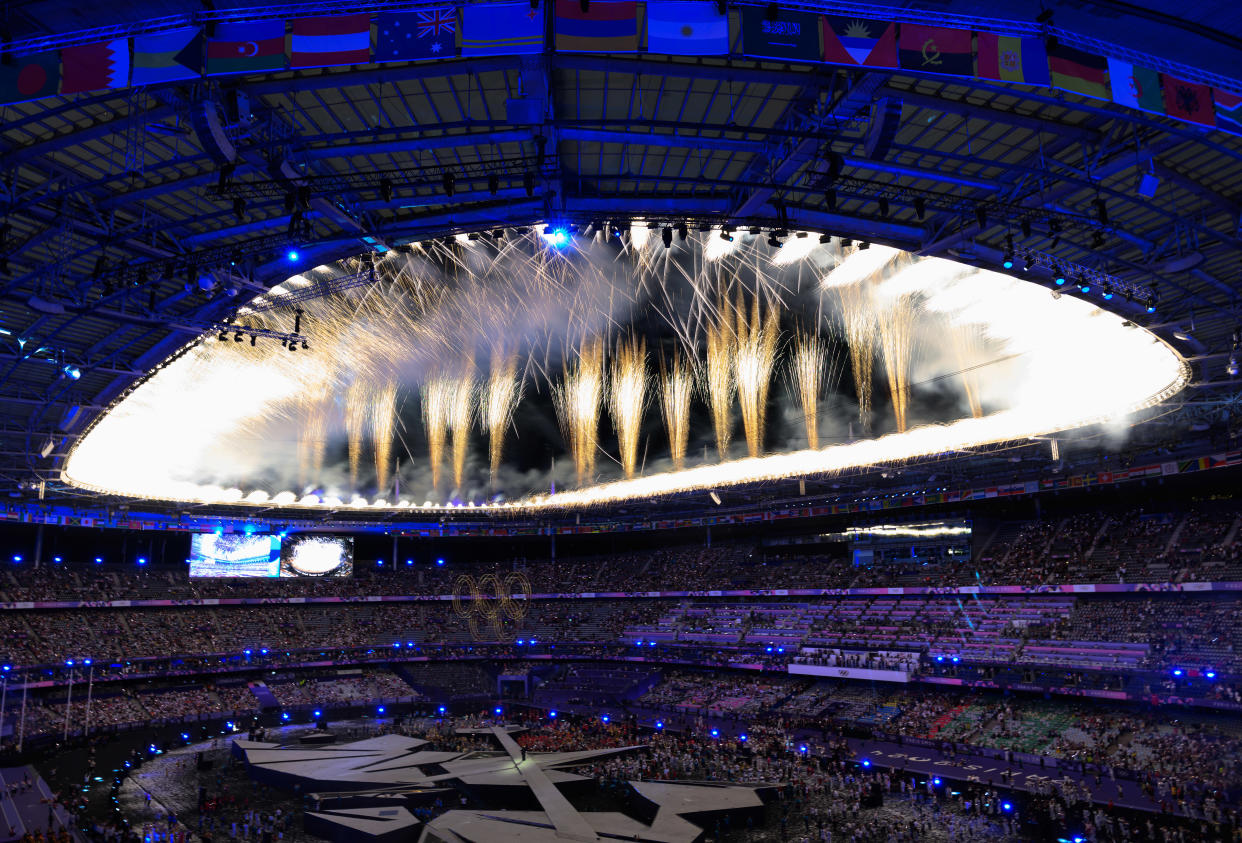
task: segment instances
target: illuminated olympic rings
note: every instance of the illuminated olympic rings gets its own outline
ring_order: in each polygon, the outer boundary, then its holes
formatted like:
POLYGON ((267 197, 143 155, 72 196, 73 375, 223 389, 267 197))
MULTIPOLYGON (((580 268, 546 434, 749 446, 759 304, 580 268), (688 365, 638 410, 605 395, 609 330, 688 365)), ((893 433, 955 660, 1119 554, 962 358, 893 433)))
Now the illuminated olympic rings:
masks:
POLYGON ((486 574, 477 580, 468 575, 460 575, 455 579, 452 603, 454 612, 466 621, 475 640, 484 640, 480 626, 489 625, 494 636, 491 640, 507 641, 511 636, 507 621, 519 621, 528 613, 528 605, 532 592, 528 578, 522 572, 512 572, 503 576, 493 573, 486 574))

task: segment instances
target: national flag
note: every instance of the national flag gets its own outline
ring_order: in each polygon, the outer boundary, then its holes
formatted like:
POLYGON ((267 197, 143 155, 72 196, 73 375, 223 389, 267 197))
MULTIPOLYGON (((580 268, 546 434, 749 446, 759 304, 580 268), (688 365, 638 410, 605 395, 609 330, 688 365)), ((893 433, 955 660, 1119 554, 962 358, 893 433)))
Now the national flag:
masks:
POLYGON ((1039 38, 1006 36, 988 32, 977 32, 977 70, 976 75, 980 78, 1006 82, 1045 86, 1050 84, 1047 55, 1043 42, 1039 38))
POLYGON ((770 18, 768 8, 755 6, 742 6, 741 11, 741 21, 743 52, 749 56, 807 62, 818 62, 822 60, 823 52, 820 41, 821 27, 818 15, 778 8, 774 21, 770 18))
POLYGON ((1108 75, 1113 102, 1127 107, 1158 114, 1165 114, 1164 93, 1159 73, 1155 70, 1110 57, 1107 59, 1108 75))
POLYGON ((375 62, 407 61, 451 57, 456 56, 456 13, 454 7, 441 7, 424 11, 384 13, 376 15, 377 35, 375 62))
POLYGON ((1162 74, 1165 111, 1169 116, 1209 127, 1215 127, 1215 114, 1212 89, 1210 86, 1179 79, 1168 74, 1162 74))
POLYGON ((1242 136, 1242 93, 1235 93, 1214 88, 1213 93, 1216 118, 1216 127, 1221 130, 1242 136))
POLYGON ((188 27, 150 35, 134 36, 133 41, 132 84, 136 86, 169 82, 199 77, 203 70, 204 46, 202 31, 199 27, 188 27))
POLYGON ((823 60, 827 63, 873 67, 899 68, 897 50, 896 25, 890 22, 870 20, 845 16, 827 15, 822 18, 823 42, 823 60))
POLYGON ((264 20, 245 22, 222 22, 216 25, 214 33, 208 37, 206 45, 206 75, 217 75, 282 70, 286 65, 285 20, 264 20))
POLYGON ((462 6, 462 37, 461 44, 463 56, 527 54, 542 52, 545 45, 544 16, 541 9, 531 7, 529 3, 505 4, 486 3, 462 6))
POLYGON ((696 0, 648 0, 646 13, 647 21, 647 52, 675 55, 727 55, 729 51, 728 15, 720 13, 715 2, 696 0))
POLYGON ((973 32, 969 30, 910 24, 903 24, 900 29, 899 46, 900 67, 904 69, 959 76, 974 76, 973 32))
POLYGON ((13 57, 12 64, 0 64, 0 103, 14 103, 57 95, 61 76, 61 57, 56 51, 47 52, 13 57))
POLYGON ((1048 56, 1050 83, 1053 87, 1098 99, 1110 99, 1110 92, 1107 80, 1107 62, 1103 57, 1059 43, 1048 49, 1048 56))
POLYGON ((556 0, 554 29, 556 50, 579 52, 638 52, 638 8, 635 0, 596 0, 588 5, 585 12, 579 0, 556 0))
POLYGON ((128 37, 61 49, 62 78, 61 83, 61 94, 68 94, 128 86, 129 81, 130 58, 128 37))
POLYGON ((348 65, 369 63, 371 59, 371 22, 369 14, 346 15, 303 18, 293 20, 290 55, 290 67, 297 68, 348 65))

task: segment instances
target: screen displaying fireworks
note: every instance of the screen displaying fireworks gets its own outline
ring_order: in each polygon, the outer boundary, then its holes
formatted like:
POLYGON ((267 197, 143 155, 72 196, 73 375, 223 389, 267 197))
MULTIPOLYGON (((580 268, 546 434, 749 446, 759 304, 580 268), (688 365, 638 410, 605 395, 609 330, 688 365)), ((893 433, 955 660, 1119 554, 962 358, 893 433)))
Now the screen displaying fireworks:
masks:
POLYGON ((1187 381, 1186 363, 1158 337, 1091 303, 1002 274, 888 248, 796 232, 783 241, 740 231, 670 229, 639 221, 624 230, 608 226, 551 237, 541 227, 438 239, 387 251, 375 259, 375 282, 342 289, 331 281, 366 270, 364 258, 347 259, 293 276, 236 312, 232 326, 289 331, 293 309, 271 306, 290 293, 317 293, 299 302, 307 349, 203 336, 115 405, 77 444, 63 472, 67 482, 97 491, 164 500, 335 508, 536 508, 587 505, 830 472, 1009 442, 1097 423, 1124 424, 1127 415, 1174 395, 1187 381))

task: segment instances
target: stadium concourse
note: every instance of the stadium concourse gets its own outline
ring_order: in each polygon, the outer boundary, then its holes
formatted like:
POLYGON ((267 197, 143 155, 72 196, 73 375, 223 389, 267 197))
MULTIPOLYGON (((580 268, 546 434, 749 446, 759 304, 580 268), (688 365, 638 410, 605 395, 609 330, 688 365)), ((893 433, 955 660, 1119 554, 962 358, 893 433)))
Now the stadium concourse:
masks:
POLYGON ((831 0, 360 0, 348 3, 18 0, 0 19, 0 841, 332 841, 356 843, 895 841, 1242 842, 1242 39, 1242 6, 1087 0, 864 4, 831 0))

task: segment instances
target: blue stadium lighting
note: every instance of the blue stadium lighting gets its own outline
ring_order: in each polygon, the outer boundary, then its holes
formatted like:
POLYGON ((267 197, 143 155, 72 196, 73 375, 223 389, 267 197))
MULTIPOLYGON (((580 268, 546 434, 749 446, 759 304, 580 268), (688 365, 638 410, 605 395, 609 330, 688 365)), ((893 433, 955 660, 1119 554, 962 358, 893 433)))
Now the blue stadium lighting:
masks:
POLYGON ((415 642, 411 641, 410 641, 406 644, 407 648, 412 648, 415 646, 415 642))
POLYGON ((941 779, 938 777, 933 777, 932 782, 933 786, 939 786, 941 783, 941 779))
POLYGON ((186 741, 190 740, 190 737, 188 733, 181 733, 181 738, 186 741))
POLYGON ((549 719, 556 719, 557 715, 557 711, 553 710, 551 710, 548 714, 549 719))
POLYGON ((377 707, 377 713, 381 715, 385 713, 385 707, 381 705, 377 707))
POLYGON ((1210 670, 1205 672, 1206 678, 1211 679, 1216 679, 1216 672, 1210 670))
POLYGON ((610 722, 610 717, 608 714, 604 714, 601 718, 602 722, 606 724, 610 722))
POLYGON ((286 720, 286 721, 290 719, 290 713, 288 712, 283 712, 281 716, 282 720, 286 720))
POLYGON ((871 765, 870 759, 863 758, 861 762, 861 766, 868 769, 871 765))
POLYGON ((1183 675, 1183 670, 1179 668, 1172 669, 1172 676, 1179 677, 1183 675))
POLYGON ((3 672, 10 672, 12 668, 13 667, 9 664, 5 664, 0 670, 3 670, 3 672))
POLYGON ((1015 263, 1011 257, 1006 257, 1002 264, 1005 269, 1011 269, 1015 263))
POLYGON ((230 730, 234 729, 234 723, 231 721, 226 721, 226 728, 230 730))
POLYGON ((654 727, 658 730, 663 730, 665 723, 661 720, 657 720, 654 727))
POLYGON ((78 380, 81 376, 80 368, 72 365, 67 365, 62 369, 65 375, 72 380, 78 380))
POLYGON ((711 736, 714 738, 718 738, 720 734, 718 729, 713 728, 711 731, 711 736))
POLYGON ((224 530, 222 525, 216 525, 213 531, 215 535, 219 536, 223 535, 224 530))
POLYGON ((533 638, 529 640, 529 645, 533 646, 537 644, 537 640, 533 638))
POLYGON ((243 528, 243 533, 246 535, 254 535, 256 531, 256 527, 252 524, 246 524, 243 528))
POLYGON ((313 716, 317 718, 321 717, 323 713, 319 710, 314 710, 313 712, 313 716))
MULTIPOLYGON (((799 745, 799 752, 806 754, 809 752, 809 747, 806 745, 799 745)), ((866 765, 869 765, 869 762, 866 762, 866 765)))
POLYGON ((269 652, 268 648, 262 648, 259 652, 263 655, 267 655, 269 652))
POLYGON ((441 567, 445 565, 445 560, 442 558, 437 558, 435 563, 436 565, 441 567))
POLYGON ((1008 802, 1003 802, 1001 807, 1003 811, 1008 812, 1012 811, 1013 807, 1012 803, 1008 802))
POLYGON ((382 567, 384 564, 384 560, 382 559, 377 559, 376 564, 378 566, 382 567))
POLYGON ((104 562, 103 561, 102 557, 95 557, 94 561, 96 565, 97 564, 101 564, 104 562))
POLYGON ((944 656, 942 655, 937 655, 935 658, 937 662, 943 662, 944 660, 944 656))
POLYGON ((252 655, 252 650, 248 648, 243 651, 244 655, 248 657, 252 655))
POLYGON ((138 557, 137 562, 138 565, 142 566, 147 564, 147 559, 144 557, 138 557))
POLYGON ((442 715, 446 712, 446 707, 442 705, 438 707, 438 713, 442 715))
POLYGON ((778 647, 778 653, 784 654, 784 648, 782 647, 778 647))
POLYGON ((407 566, 411 566, 414 564, 414 560, 410 559, 407 559, 405 563, 407 566))
POLYGON ((289 249, 286 254, 286 258, 288 262, 292 263, 298 261, 300 256, 298 250, 294 249, 289 249))
POLYGON ((649 643, 649 647, 654 647, 658 646, 656 641, 652 641, 650 642, 649 643))
POLYGON ((748 739, 748 735, 745 733, 741 733, 738 738, 740 742, 746 742, 748 739))
POLYGON ((394 642, 393 645, 394 649, 399 649, 401 645, 400 642, 394 642))
POLYGON ((765 648, 766 653, 771 653, 773 649, 770 645, 765 648))
POLYGON ((955 656, 950 660, 954 663, 959 663, 960 661, 960 657, 955 656))
POLYGON ((62 557, 58 556, 54 556, 56 557, 53 557, 53 562, 58 564, 62 562, 62 557))
POLYGON ((1110 290, 1105 290, 1102 295, 1102 298, 1106 300, 1110 300, 1113 298, 1113 294, 1110 290))
POLYGON ((13 555, 12 560, 15 564, 23 562, 23 557, 20 555, 13 555))
POLYGON ((66 660, 65 665, 71 667, 75 664, 74 660, 70 659, 66 660))
POLYGON ((88 658, 84 659, 83 663, 85 666, 89 666, 92 664, 92 660, 88 658))
POLYGON ((545 230, 543 234, 544 239, 551 245, 557 248, 564 248, 570 241, 570 236, 568 231, 564 228, 559 228, 545 230))
POLYGON ((516 642, 517 646, 521 646, 525 644, 525 639, 517 639, 516 642))
POLYGON ((1146 307, 1146 312, 1150 314, 1155 312, 1156 308, 1155 308, 1154 304, 1148 304, 1146 307))
POLYGON ((1086 294, 1090 292, 1091 288, 1089 284, 1083 283, 1079 288, 1082 293, 1086 294))
POLYGON ((1066 279, 1063 274, 1058 274, 1054 279, 1054 283, 1058 286, 1062 286, 1066 283, 1066 279))
POLYGON ((494 714, 498 716, 502 714, 503 709, 499 706, 497 706, 494 710, 494 714))

